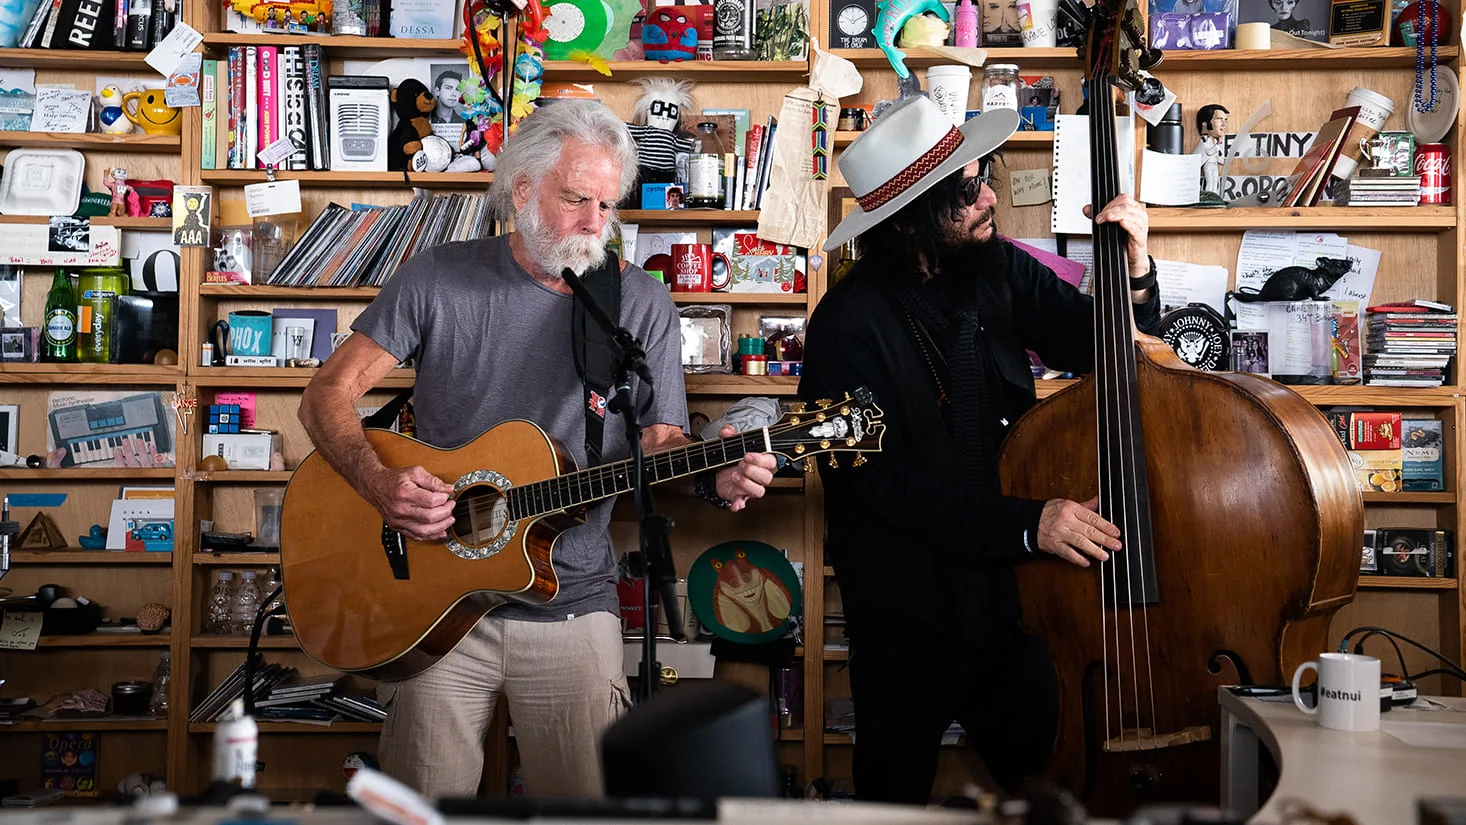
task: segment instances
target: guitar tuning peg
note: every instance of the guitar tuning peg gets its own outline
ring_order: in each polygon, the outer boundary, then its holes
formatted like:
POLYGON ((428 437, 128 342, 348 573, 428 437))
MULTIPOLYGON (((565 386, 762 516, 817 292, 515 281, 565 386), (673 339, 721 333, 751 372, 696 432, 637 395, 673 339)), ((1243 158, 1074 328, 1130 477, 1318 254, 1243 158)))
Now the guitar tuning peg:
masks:
POLYGON ((803 471, 806 473, 813 473, 816 468, 811 456, 807 457, 802 462, 803 471))
POLYGON ((799 402, 793 402, 789 404, 787 408, 789 412, 798 413, 802 413, 806 411, 806 403, 801 401, 799 402))
POLYGON ((828 467, 833 468, 838 468, 839 466, 836 458, 834 454, 830 454, 828 461, 828 467))
POLYGON ((852 462, 852 467, 859 467, 867 463, 867 457, 862 453, 857 453, 855 458, 852 462))
POLYGON ((815 403, 817 406, 822 408, 831 406, 833 403, 832 399, 825 398, 823 399, 817 399, 815 403))

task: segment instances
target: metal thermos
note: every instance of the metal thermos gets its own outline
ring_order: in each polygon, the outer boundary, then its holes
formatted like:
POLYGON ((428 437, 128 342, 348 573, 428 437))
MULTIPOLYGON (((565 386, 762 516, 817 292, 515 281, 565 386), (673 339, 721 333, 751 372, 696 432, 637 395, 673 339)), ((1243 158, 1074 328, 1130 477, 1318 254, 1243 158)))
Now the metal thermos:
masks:
POLYGON ((1165 154, 1183 154, 1183 140, 1182 107, 1180 103, 1176 103, 1171 106, 1158 125, 1148 127, 1148 147, 1153 151, 1165 154))

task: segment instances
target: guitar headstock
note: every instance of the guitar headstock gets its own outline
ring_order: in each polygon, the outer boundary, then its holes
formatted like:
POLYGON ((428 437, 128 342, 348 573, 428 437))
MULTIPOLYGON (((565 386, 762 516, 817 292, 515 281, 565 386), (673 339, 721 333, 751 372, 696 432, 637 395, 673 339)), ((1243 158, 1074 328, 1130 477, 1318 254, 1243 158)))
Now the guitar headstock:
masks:
POLYGON ((1098 86, 1098 81, 1108 81, 1129 90, 1140 90, 1150 79, 1141 73, 1159 64, 1164 56, 1161 50, 1149 47, 1144 23, 1135 0, 1096 0, 1090 10, 1089 25, 1081 57, 1086 67, 1086 75, 1090 82, 1091 95, 1098 86))
MULTIPOLYGON (((823 453, 850 452, 858 453, 851 466, 859 466, 866 461, 862 453, 880 451, 884 432, 883 411, 875 405, 872 394, 866 388, 861 388, 837 401, 821 399, 813 405, 798 401, 787 405, 780 419, 768 427, 770 450, 793 461, 804 460, 823 453)), ((829 466, 838 466, 836 458, 831 454, 829 466)), ((812 462, 806 462, 805 470, 813 470, 812 462)))

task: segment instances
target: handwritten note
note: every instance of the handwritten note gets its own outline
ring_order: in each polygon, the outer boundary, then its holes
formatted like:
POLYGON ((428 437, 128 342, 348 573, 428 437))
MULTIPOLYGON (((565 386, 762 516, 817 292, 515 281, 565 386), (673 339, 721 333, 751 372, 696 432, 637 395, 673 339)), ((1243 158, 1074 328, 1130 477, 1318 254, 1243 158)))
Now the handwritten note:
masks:
POLYGON ((1200 198, 1200 177, 1203 156, 1196 154, 1173 155, 1155 152, 1147 149, 1143 153, 1140 193, 1140 200, 1148 204, 1186 206, 1197 203, 1200 198))
POLYGON ((31 132, 46 132, 85 133, 87 129, 91 107, 91 92, 85 90, 69 89, 57 87, 38 87, 34 111, 31 123, 31 132))
POLYGON ((42 612, 19 612, 7 610, 4 615, 4 621, 0 625, 0 649, 17 650, 32 650, 36 648, 41 629, 43 616, 42 612))
POLYGON ((1051 172, 1047 169, 1028 169, 1011 171, 1010 178, 1011 203, 1015 206, 1027 206, 1047 203, 1052 200, 1051 183, 1051 172))
POLYGON ((184 22, 177 22, 171 31, 144 59, 147 64, 166 77, 172 74, 186 55, 192 52, 203 40, 203 35, 184 22))

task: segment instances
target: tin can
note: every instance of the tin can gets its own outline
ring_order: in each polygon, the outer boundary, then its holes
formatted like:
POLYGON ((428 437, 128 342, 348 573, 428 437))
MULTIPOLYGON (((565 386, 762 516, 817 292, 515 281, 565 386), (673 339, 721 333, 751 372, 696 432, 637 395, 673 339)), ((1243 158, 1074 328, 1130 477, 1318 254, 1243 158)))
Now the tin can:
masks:
POLYGON ((1413 170, 1414 174, 1420 177, 1421 205, 1450 205, 1452 197, 1452 162, 1450 149, 1444 144, 1438 143, 1420 144, 1414 153, 1413 170))
POLYGON ((214 348, 212 342, 203 342, 200 351, 200 366, 209 367, 213 365, 214 348))

